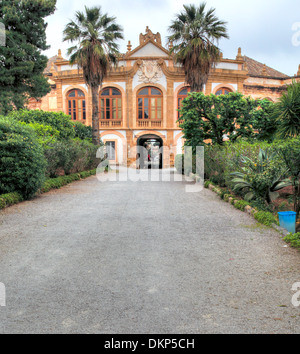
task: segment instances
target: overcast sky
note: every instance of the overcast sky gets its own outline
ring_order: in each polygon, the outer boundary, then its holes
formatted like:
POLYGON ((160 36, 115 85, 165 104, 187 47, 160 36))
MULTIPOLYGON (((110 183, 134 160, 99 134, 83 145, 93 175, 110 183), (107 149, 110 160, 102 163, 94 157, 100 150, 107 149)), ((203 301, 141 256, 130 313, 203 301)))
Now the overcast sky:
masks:
MULTIPOLYGON (((296 0, 206 0, 207 8, 215 7, 217 16, 228 23, 229 40, 222 40, 219 44, 225 58, 235 58, 238 47, 242 47, 242 53, 288 75, 294 76, 297 72, 300 61, 300 1, 296 0)), ((47 18, 48 25, 47 34, 48 42, 51 47, 45 54, 49 57, 57 54, 58 49, 62 49, 63 56, 67 59, 66 50, 71 44, 62 42, 62 32, 65 26, 78 10, 82 11, 84 7, 101 6, 103 11, 117 18, 117 23, 123 27, 125 40, 120 42, 120 52, 126 52, 126 46, 129 39, 134 48, 139 45, 139 33, 144 33, 147 25, 154 33, 161 32, 163 44, 166 44, 167 29, 175 15, 182 9, 183 4, 198 4, 202 1, 188 0, 65 0, 57 0, 57 9, 54 15, 47 18)))

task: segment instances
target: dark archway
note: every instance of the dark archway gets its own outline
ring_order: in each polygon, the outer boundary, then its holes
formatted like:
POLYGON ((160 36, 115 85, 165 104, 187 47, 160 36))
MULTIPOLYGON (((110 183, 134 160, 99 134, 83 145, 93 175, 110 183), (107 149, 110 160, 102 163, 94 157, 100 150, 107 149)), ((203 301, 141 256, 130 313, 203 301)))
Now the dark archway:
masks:
POLYGON ((152 134, 150 135, 144 135, 138 139, 137 144, 137 169, 163 169, 163 139, 158 136, 152 134))

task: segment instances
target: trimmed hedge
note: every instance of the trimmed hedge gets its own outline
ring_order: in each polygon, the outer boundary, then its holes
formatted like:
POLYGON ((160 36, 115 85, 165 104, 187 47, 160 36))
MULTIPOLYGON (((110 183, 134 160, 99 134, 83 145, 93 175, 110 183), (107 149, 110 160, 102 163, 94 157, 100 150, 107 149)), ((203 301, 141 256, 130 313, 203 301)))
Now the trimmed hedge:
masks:
POLYGON ((16 204, 24 200, 23 199, 23 198, 19 193, 15 192, 16 193, 11 193, 0 195, 0 210, 12 205, 16 204))
MULTIPOLYGON (((93 175, 96 175, 96 169, 94 169, 89 171, 85 171, 67 176, 62 176, 57 178, 51 179, 46 180, 43 186, 39 192, 42 193, 46 193, 53 189, 59 189, 64 186, 78 180, 87 178, 93 175)), ((23 201, 25 199, 18 193, 10 193, 6 194, 0 195, 0 210, 5 208, 23 201)))
POLYGON ((91 176, 96 174, 96 169, 89 171, 83 171, 83 172, 70 175, 57 177, 58 178, 49 179, 45 182, 42 189, 41 188, 41 193, 45 193, 51 190, 52 189, 59 189, 64 186, 78 180, 87 178, 91 176))

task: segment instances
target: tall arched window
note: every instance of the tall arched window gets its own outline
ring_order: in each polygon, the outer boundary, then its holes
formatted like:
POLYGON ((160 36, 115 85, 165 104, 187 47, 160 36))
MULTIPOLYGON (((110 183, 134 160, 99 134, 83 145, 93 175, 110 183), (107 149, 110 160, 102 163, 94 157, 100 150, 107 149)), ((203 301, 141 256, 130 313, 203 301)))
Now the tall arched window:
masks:
POLYGON ((145 87, 139 91, 137 95, 138 115, 139 120, 145 119, 156 120, 162 120, 163 104, 163 96, 162 92, 158 89, 154 87, 145 87))
POLYGON ((100 98, 100 119, 103 120, 114 120, 121 121, 122 119, 122 97, 121 93, 118 89, 114 88, 106 88, 101 91, 100 98))
POLYGON ((225 88, 220 88, 216 93, 215 95, 217 96, 222 95, 226 95, 232 92, 233 91, 228 88, 223 87, 225 88))
POLYGON ((86 102, 84 93, 80 90, 79 89, 75 89, 70 91, 69 91, 67 95, 67 101, 68 113, 72 118, 72 120, 85 121, 86 119, 86 102))
MULTIPOLYGON (((179 111, 181 108, 183 99, 185 99, 188 95, 189 91, 190 93, 191 91, 190 87, 185 87, 181 89, 178 94, 178 105, 177 107, 179 111)), ((180 113, 178 110, 178 120, 180 117, 180 113)))

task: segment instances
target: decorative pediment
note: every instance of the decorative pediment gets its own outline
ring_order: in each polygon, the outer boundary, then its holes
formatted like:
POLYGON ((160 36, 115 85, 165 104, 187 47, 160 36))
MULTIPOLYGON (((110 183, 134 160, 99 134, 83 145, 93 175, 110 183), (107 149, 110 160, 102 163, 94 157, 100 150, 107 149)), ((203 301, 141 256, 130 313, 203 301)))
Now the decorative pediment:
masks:
POLYGON ((148 57, 163 57, 167 58, 168 56, 168 54, 164 51, 155 45, 151 42, 148 42, 147 44, 143 46, 139 49, 131 54, 130 56, 135 57, 141 58, 148 57))
POLYGON ((169 58, 169 51, 164 48, 161 43, 161 37, 160 33, 153 34, 153 33, 147 26, 146 30, 146 34, 140 34, 140 44, 138 47, 131 51, 131 43, 129 42, 128 46, 128 50, 126 56, 128 58, 143 58, 150 57, 148 58, 158 57, 169 58))

